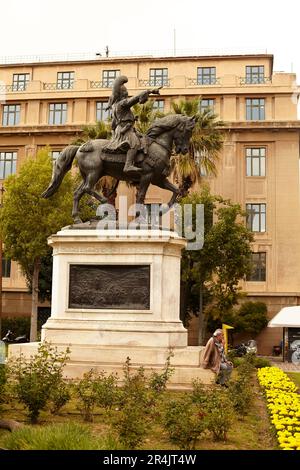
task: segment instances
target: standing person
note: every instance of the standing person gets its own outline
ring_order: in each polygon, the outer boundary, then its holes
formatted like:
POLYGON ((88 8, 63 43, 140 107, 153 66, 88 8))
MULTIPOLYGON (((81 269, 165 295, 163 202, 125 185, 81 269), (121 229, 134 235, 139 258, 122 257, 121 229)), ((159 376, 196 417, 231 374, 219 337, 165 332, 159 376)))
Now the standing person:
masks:
POLYGON ((135 128, 135 118, 133 113, 131 107, 138 103, 143 104, 148 100, 150 94, 159 95, 159 88, 151 90, 144 91, 133 97, 129 98, 127 89, 124 84, 129 80, 126 76, 120 76, 115 79, 113 86, 112 94, 109 101, 107 110, 112 108, 112 126, 113 134, 112 138, 103 149, 103 152, 114 153, 123 152, 127 152, 126 162, 124 168, 124 172, 130 174, 138 174, 141 172, 141 168, 135 166, 135 157, 139 150, 143 149, 141 138, 138 134, 135 128))
POLYGON ((209 368, 215 373, 217 374, 216 383, 226 387, 228 387, 226 383, 229 379, 232 372, 233 366, 231 362, 226 359, 224 348, 224 335, 222 329, 217 329, 213 334, 213 335, 208 341, 205 347, 202 358, 202 367, 206 369, 209 368))

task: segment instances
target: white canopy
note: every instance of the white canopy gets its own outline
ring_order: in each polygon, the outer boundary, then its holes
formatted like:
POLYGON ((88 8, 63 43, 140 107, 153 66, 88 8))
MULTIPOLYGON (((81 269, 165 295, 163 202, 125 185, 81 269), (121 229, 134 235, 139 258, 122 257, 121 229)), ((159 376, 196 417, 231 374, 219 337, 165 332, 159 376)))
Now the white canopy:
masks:
POLYGON ((300 306, 292 306, 290 307, 285 307, 279 311, 279 313, 274 316, 268 323, 268 327, 291 327, 291 328, 295 327, 296 328, 300 327, 300 306))

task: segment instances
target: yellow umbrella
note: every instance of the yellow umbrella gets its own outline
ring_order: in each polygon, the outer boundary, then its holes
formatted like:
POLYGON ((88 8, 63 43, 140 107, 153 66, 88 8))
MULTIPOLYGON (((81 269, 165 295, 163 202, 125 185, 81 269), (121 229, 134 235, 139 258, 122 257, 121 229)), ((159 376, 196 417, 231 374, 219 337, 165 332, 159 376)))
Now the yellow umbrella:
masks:
POLYGON ((225 347, 225 351, 226 355, 228 351, 228 334, 227 330, 230 329, 234 329, 234 327, 228 325, 223 323, 222 325, 223 335, 224 333, 225 347))

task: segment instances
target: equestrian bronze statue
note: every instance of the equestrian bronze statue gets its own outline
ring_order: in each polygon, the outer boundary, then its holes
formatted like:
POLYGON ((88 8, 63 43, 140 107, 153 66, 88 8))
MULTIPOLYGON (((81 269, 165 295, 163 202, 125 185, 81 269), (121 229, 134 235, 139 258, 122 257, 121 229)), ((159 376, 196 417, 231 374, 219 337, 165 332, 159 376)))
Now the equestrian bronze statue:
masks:
MULTIPOLYGON (((190 139, 196 122, 195 117, 189 117, 179 114, 169 115, 154 121, 145 135, 140 135, 134 128, 134 116, 130 108, 135 104, 146 102, 150 94, 160 94, 158 89, 143 92, 134 97, 130 98, 124 85, 127 81, 127 77, 121 76, 116 79, 113 88, 113 93, 109 103, 113 113, 112 120, 113 136, 111 140, 98 139, 90 141, 80 146, 70 145, 61 152, 55 163, 52 179, 48 187, 42 196, 46 198, 51 197, 58 189, 66 173, 71 169, 73 160, 77 159, 79 169, 83 180, 74 193, 74 200, 72 214, 75 223, 80 223, 79 212, 79 203, 82 196, 86 193, 96 198, 101 204, 108 201, 94 189, 101 177, 109 175, 118 181, 126 181, 133 184, 138 188, 136 201, 139 205, 144 203, 147 190, 150 184, 169 190, 173 193, 167 207, 174 205, 180 190, 167 179, 170 173, 170 161, 173 145, 177 154, 184 154, 188 152, 190 139)), ((112 191, 116 190, 116 184, 112 191)))

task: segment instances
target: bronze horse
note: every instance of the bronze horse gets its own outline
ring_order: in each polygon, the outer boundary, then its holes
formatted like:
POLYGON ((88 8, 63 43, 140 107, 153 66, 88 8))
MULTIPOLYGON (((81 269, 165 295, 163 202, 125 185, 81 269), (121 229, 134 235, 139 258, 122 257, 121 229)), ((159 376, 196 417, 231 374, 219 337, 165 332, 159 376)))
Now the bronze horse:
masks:
MULTIPOLYGON (((53 195, 59 187, 65 175, 71 168, 73 160, 76 157, 83 181, 75 190, 72 214, 75 223, 80 223, 79 212, 79 202, 82 196, 86 193, 94 197, 103 204, 107 201, 103 196, 93 189, 101 177, 108 175, 120 181, 127 181, 138 186, 137 199, 137 204, 143 204, 150 183, 166 190, 170 190, 173 194, 168 204, 169 208, 174 204, 179 193, 179 189, 169 181, 167 177, 170 173, 170 158, 174 143, 176 153, 186 154, 189 149, 189 143, 196 121, 195 117, 189 117, 179 114, 173 114, 156 120, 151 126, 143 138, 147 141, 147 154, 141 152, 137 157, 136 164, 140 166, 141 172, 134 176, 124 173, 125 154, 103 154, 102 149, 108 141, 103 139, 93 140, 80 146, 70 145, 63 150, 57 159, 54 167, 52 179, 50 184, 42 196, 47 198, 53 195)), ((115 191, 117 184, 111 192, 115 191)))

